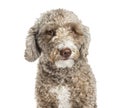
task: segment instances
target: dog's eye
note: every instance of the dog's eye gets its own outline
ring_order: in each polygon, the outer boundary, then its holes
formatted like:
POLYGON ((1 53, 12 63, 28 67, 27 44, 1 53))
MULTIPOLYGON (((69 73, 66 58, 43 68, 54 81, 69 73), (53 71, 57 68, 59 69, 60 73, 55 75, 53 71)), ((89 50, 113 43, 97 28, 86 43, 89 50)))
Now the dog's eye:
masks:
POLYGON ((72 26, 71 28, 71 32, 75 35, 73 36, 79 36, 77 35, 83 36, 83 31, 82 33, 81 29, 78 29, 80 28, 76 26, 72 26))
POLYGON ((75 34, 78 34, 77 31, 75 27, 71 27, 71 31, 75 34))
POLYGON ((53 36, 57 35, 55 34, 57 33, 53 30, 49 30, 48 32, 47 30, 47 34, 53 36))

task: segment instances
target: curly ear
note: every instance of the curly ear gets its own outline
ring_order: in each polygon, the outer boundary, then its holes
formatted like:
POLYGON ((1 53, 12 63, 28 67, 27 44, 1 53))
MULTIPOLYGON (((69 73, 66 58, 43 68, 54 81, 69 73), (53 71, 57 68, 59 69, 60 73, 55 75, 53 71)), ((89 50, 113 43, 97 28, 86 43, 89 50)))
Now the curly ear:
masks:
POLYGON ((86 61, 87 61, 88 50, 89 46, 90 40, 89 28, 86 26, 82 25, 83 27, 83 35, 84 37, 83 42, 81 46, 80 52, 81 54, 81 58, 86 61))
POLYGON ((28 33, 28 35, 26 40, 26 44, 25 55, 24 56, 26 60, 31 62, 34 61, 39 57, 40 53, 40 49, 38 47, 36 39, 36 35, 38 34, 38 25, 35 24, 33 27, 31 27, 28 33))

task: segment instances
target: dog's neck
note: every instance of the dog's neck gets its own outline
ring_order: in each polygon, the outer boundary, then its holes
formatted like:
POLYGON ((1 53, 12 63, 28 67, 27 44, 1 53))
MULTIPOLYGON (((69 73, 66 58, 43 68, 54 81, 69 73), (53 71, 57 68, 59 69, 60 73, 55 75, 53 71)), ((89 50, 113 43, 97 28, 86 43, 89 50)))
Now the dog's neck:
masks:
POLYGON ((67 81, 70 82, 70 80, 73 76, 79 72, 81 72, 81 68, 87 65, 87 63, 83 61, 79 60, 74 62, 76 63, 70 68, 66 67, 67 68, 57 68, 56 65, 50 62, 47 62, 43 61, 45 62, 38 61, 40 62, 38 66, 42 73, 43 77, 45 77, 51 80, 53 80, 53 82, 60 83, 64 80, 65 82, 65 79, 67 83, 67 81))

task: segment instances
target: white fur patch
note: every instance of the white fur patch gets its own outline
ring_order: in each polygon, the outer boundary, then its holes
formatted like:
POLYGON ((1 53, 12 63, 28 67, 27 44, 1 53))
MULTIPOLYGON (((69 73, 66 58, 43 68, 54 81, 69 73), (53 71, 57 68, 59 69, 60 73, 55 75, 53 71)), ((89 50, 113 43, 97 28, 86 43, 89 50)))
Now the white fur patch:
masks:
POLYGON ((59 60, 55 62, 55 65, 59 68, 64 68, 68 67, 71 68, 74 64, 74 60, 73 59, 69 59, 67 60, 59 60))
POLYGON ((59 103, 58 108, 71 108, 71 105, 69 101, 70 99, 70 95, 69 88, 68 88, 64 86, 57 86, 57 87, 50 89, 50 92, 54 94, 56 94, 57 98, 59 103))

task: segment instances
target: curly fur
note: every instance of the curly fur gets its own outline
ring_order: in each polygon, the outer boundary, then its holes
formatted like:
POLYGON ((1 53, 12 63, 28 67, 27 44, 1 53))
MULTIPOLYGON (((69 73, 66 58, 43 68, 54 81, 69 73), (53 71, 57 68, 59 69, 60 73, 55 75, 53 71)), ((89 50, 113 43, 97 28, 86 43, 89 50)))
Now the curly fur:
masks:
POLYGON ((52 10, 42 14, 40 18, 35 22, 34 26, 30 28, 27 38, 26 42, 25 59, 29 61, 34 61, 39 57, 38 71, 36 81, 36 92, 37 108, 96 108, 96 84, 95 79, 90 67, 87 62, 88 49, 90 40, 89 30, 88 27, 84 26, 78 18, 73 12, 61 9, 56 9, 58 10, 52 10), (57 67, 56 63, 57 64, 59 60, 65 61, 58 51, 63 48, 66 47, 70 47, 72 52, 71 58, 68 58, 72 61, 71 67, 67 66, 66 62, 65 62, 66 66, 67 67, 57 67), (69 44, 66 43, 69 42, 69 44))

